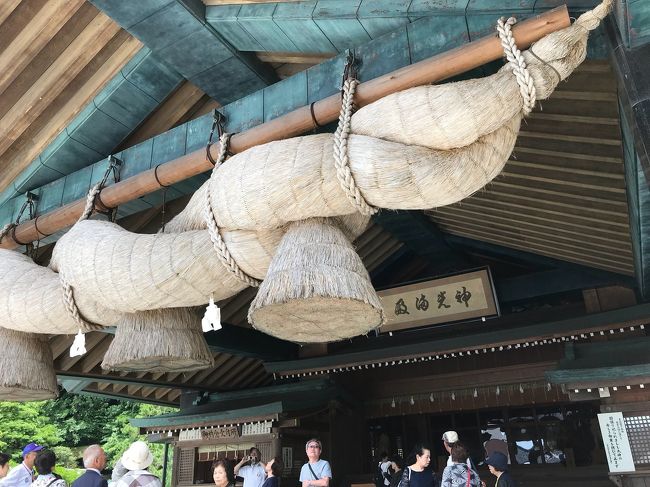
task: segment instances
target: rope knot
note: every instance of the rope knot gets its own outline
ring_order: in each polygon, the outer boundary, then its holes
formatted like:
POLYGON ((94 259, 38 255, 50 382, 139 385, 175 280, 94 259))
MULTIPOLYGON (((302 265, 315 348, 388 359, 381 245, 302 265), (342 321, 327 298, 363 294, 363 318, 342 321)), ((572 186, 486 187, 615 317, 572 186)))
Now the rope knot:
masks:
POLYGON ((502 18, 497 21, 497 30, 507 61, 512 68, 519 86, 521 95, 523 100, 523 111, 524 115, 528 115, 533 109, 536 101, 536 91, 532 77, 529 72, 523 56, 517 46, 512 31, 512 27, 516 22, 515 17, 511 17, 506 20, 502 18))

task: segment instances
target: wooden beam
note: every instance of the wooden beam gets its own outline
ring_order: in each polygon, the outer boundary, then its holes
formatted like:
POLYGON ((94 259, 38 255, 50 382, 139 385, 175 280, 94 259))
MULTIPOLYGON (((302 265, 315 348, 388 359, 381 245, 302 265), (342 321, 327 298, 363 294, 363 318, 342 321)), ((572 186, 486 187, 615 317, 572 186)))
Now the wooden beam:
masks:
POLYGON ((157 399, 161 399, 171 391, 171 389, 161 388, 157 388, 159 389, 156 389, 154 396, 157 399))
POLYGON ((202 391, 209 391, 210 389, 204 384, 190 384, 185 381, 174 382, 162 381, 160 380, 156 381, 144 378, 140 379, 133 377, 122 377, 116 374, 104 374, 93 371, 86 373, 77 371, 61 370, 57 369, 56 372, 59 377, 63 379, 67 378, 81 380, 87 380, 95 382, 110 382, 116 384, 127 386, 150 387, 160 387, 186 389, 190 389, 202 391))
POLYGON ((257 56, 261 61, 270 63, 303 64, 313 65, 318 64, 335 56, 337 53, 303 53, 281 52, 256 52, 257 56))
POLYGON ((245 359, 240 362, 231 366, 230 370, 226 370, 226 373, 221 375, 219 378, 212 382, 220 387, 232 388, 234 384, 235 378, 237 382, 240 379, 236 379, 242 373, 247 373, 246 371, 252 367, 253 362, 249 359, 245 359))
MULTIPOLYGON (((354 99, 358 106, 363 106, 394 92, 425 84, 440 81, 501 58, 503 53, 499 39, 492 35, 402 68, 359 85, 354 99)), ((337 120, 340 109, 340 94, 335 94, 311 105, 303 107, 233 136, 230 146, 232 152, 237 153, 257 145, 298 135, 313 128, 313 115, 321 124, 337 120)), ((159 166, 156 175, 152 169, 105 188, 101 198, 104 204, 114 207, 158 190, 161 184, 170 185, 211 169, 213 165, 206 159, 204 148, 159 166)), ((570 26, 570 21, 566 7, 560 7, 539 16, 522 21, 513 27, 513 33, 518 46, 522 49, 549 33, 570 26)), ((41 232, 51 234, 73 223, 82 212, 86 202, 83 198, 39 217, 38 226, 41 232)), ((13 234, 20 242, 29 242, 37 239, 39 235, 32 220, 18 226, 13 234)), ((8 236, 0 244, 2 248, 13 248, 18 244, 8 236)), ((216 154, 218 147, 213 146, 212 151, 216 154)))
POLYGON ((83 361, 77 365, 83 373, 88 373, 101 363, 111 343, 113 338, 111 335, 105 334, 101 341, 83 357, 83 361))
MULTIPOLYGON (((140 394, 135 394, 131 395, 124 391, 117 392, 101 391, 97 388, 96 384, 92 384, 80 392, 85 395, 89 395, 102 398, 125 399, 131 401, 156 404, 166 406, 178 407, 178 405, 175 401, 167 400, 163 398, 159 400, 152 398, 146 399, 142 398, 140 394)), ((178 394, 180 396, 180 390, 178 394)))
POLYGON ((207 382, 208 387, 212 389, 219 388, 217 384, 222 378, 236 366, 240 366, 242 363, 246 363, 247 359, 240 357, 232 357, 232 359, 228 362, 218 369, 215 369, 214 372, 207 382))
MULTIPOLYGON (((68 354, 58 359, 55 364, 55 369, 64 371, 69 370, 76 364, 84 358, 84 355, 72 357, 68 354)), ((102 332, 93 332, 85 334, 86 346, 87 350, 91 350, 97 345, 105 338, 105 334, 102 332)))
POLYGON ((73 342, 74 337, 71 335, 54 335, 50 340, 50 346, 52 351, 53 359, 56 361, 61 355, 68 350, 73 342))
POLYGON ((182 392, 182 391, 178 389, 175 389, 171 390, 167 397, 169 402, 176 402, 177 400, 180 396, 182 392))
POLYGON ((3 0, 0 4, 0 24, 2 24, 12 13, 19 4, 20 4, 22 0, 3 0))
POLYGON ((255 373, 250 376, 244 381, 237 386, 242 389, 254 387, 259 385, 260 381, 266 377, 271 375, 264 369, 264 367, 260 365, 259 370, 255 373))

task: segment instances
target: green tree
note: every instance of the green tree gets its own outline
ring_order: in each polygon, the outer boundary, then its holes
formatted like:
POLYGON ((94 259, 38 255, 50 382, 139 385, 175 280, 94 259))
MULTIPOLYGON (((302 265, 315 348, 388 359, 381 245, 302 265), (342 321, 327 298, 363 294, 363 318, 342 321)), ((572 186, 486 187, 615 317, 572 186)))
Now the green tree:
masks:
POLYGON ((10 402, 0 402, 0 450, 8 454, 17 462, 21 461, 21 450, 28 442, 35 442, 43 445, 52 446, 59 444, 61 439, 56 425, 51 420, 44 410, 45 402, 18 403, 10 402))
POLYGON ((43 405, 44 412, 58 428, 62 444, 70 447, 98 443, 111 434, 113 430, 115 418, 123 414, 129 415, 132 417, 138 413, 140 404, 135 403, 104 399, 84 395, 68 394, 64 392, 55 400, 48 401, 43 405))
MULTIPOLYGON (((64 392, 57 400, 24 403, 0 402, 0 451, 10 454, 15 461, 21 461, 20 454, 24 445, 32 441, 54 449, 57 457, 60 472, 73 478, 80 472, 63 468, 73 467, 83 448, 91 444, 100 443, 107 452, 110 467, 114 464, 133 441, 145 438, 140 435, 138 429, 129 424, 129 418, 138 418, 169 413, 175 409, 152 405, 98 398, 89 396, 71 395, 64 392)), ((162 471, 163 444, 149 444, 155 460, 149 470, 159 475, 162 471)))

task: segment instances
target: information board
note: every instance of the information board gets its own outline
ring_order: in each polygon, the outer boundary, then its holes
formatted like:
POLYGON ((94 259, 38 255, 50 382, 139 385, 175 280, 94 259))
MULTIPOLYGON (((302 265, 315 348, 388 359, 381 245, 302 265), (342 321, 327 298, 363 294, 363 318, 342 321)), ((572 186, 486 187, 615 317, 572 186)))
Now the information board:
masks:
POLYGON ((610 472, 626 472, 635 471, 635 468, 628 437, 622 412, 598 414, 598 418, 605 449, 610 472))

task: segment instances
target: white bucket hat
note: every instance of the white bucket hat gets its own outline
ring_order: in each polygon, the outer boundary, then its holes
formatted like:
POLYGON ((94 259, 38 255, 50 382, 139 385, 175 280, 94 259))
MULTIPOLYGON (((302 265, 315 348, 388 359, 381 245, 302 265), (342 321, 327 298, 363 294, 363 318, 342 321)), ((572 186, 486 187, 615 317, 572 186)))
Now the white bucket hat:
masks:
POLYGON ((150 466, 153 460, 153 457, 146 443, 142 441, 136 441, 130 445, 130 446, 123 454, 121 458, 121 462, 124 467, 130 471, 133 470, 143 470, 150 466))

